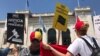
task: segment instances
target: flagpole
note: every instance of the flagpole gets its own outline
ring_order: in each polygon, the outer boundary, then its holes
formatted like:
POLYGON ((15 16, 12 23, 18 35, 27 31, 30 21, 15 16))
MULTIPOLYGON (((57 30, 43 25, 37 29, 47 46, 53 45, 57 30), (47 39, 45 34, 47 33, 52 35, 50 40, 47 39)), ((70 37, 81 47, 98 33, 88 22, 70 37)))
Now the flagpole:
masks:
POLYGON ((26 0, 25 5, 25 10, 27 10, 27 0, 26 0))
POLYGON ((43 20, 41 14, 39 17, 39 24, 42 28, 43 32, 44 32, 43 35, 44 37, 45 35, 45 39, 43 36, 43 44, 45 41, 47 44, 47 39, 46 41, 47 37, 46 30, 43 20))
POLYGON ((57 43, 59 46, 60 38, 60 30, 58 30, 58 39, 57 43))
POLYGON ((75 10, 75 18, 77 23, 77 16, 78 16, 75 10))

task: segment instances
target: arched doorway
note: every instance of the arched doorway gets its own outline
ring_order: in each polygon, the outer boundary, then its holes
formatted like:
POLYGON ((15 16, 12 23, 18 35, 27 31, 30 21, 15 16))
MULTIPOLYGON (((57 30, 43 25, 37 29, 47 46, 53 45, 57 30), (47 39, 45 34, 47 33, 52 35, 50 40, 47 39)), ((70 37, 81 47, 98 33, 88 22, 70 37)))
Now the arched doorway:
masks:
POLYGON ((51 44, 56 44, 56 30, 54 28, 50 28, 48 31, 47 35, 48 39, 47 37, 47 42, 51 44))
POLYGON ((70 30, 68 28, 66 32, 62 31, 62 45, 67 45, 68 47, 71 43, 70 30))

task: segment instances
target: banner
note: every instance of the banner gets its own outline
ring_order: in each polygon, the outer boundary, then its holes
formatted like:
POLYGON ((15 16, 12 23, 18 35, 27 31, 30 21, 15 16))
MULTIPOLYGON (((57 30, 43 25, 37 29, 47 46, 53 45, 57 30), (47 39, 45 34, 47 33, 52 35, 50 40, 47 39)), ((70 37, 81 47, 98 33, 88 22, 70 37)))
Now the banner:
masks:
POLYGON ((100 15, 96 15, 98 16, 94 16, 93 19, 94 24, 95 36, 98 38, 100 38, 100 15))
POLYGON ((12 13, 8 13, 7 16, 7 42, 18 44, 23 44, 24 42, 24 29, 25 15, 24 14, 12 13))

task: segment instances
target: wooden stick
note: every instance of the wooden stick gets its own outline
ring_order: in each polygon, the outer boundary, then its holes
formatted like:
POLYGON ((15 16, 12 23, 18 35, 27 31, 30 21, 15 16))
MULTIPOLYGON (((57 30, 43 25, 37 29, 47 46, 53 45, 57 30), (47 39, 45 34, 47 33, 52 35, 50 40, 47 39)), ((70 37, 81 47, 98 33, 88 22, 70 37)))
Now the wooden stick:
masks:
POLYGON ((60 30, 58 30, 58 43, 57 43, 59 46, 60 36, 60 30))

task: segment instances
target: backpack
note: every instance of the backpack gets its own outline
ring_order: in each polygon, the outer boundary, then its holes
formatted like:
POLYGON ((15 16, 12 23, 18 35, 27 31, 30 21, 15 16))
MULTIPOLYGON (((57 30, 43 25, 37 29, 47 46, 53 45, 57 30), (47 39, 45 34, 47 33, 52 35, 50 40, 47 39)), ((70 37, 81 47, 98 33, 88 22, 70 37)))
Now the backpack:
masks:
POLYGON ((95 39, 93 37, 92 39, 94 43, 95 47, 91 46, 91 45, 86 39, 82 38, 88 46, 90 49, 91 51, 92 49, 92 53, 91 56, 100 56, 100 48, 97 43, 95 39))

